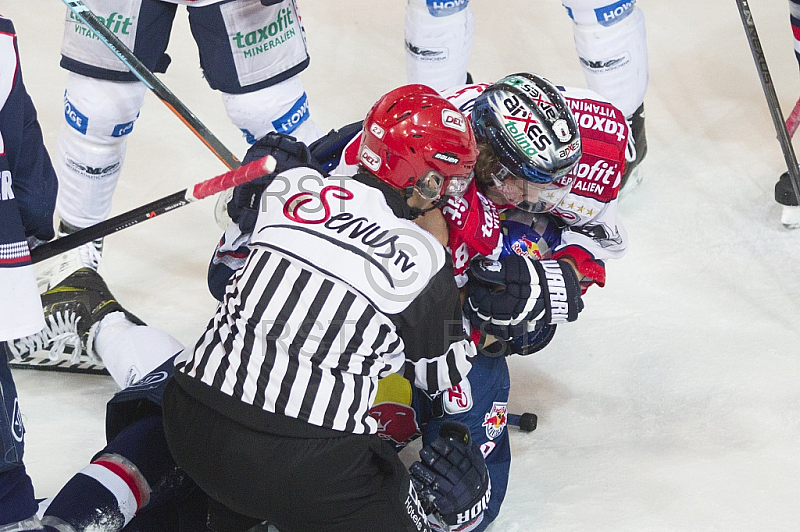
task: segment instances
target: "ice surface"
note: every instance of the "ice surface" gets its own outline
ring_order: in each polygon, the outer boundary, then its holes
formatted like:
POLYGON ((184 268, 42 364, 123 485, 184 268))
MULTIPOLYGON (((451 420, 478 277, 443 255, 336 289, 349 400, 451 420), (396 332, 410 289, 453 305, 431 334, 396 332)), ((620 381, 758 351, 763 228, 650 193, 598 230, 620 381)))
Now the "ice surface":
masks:
MULTIPOLYGON (((785 167, 734 1, 639 0, 647 19, 651 74, 646 103, 649 155, 641 168, 645 180, 620 206, 632 240, 629 255, 609 266, 607 287, 590 291, 578 322, 561 327, 552 345, 536 356, 512 359, 511 412, 533 411, 539 415, 539 429, 529 434, 512 431, 513 462, 508 497, 492 531, 792 531, 800 529, 800 230, 789 231, 780 224, 781 208, 772 199, 773 186, 785 167)), ((118 299, 140 317, 186 342, 194 341, 215 308, 204 283, 207 260, 219 234, 212 217, 214 200, 194 204, 107 238, 102 272, 118 299)), ((324 131, 360 119, 382 93, 405 81, 402 22, 404 2, 299 0, 313 61, 303 76, 314 118, 324 131)), ((15 373, 28 431, 26 462, 40 496, 51 495, 103 445, 104 403, 115 389, 111 379, 19 371, 15 373)), ((491 81, 513 71, 534 70, 561 84, 585 85, 573 46, 570 22, 557 0, 485 2, 473 2, 478 27, 470 69, 476 80, 491 81)), ((128 157, 114 203, 115 214, 184 188, 226 169, 154 96, 149 95, 129 144, 128 157)), ((61 121, 64 73, 57 65, 65 7, 55 0, 2 0, 0 11, 16 21, 26 83, 35 101, 51 153, 61 121)), ((235 153, 244 154, 245 142, 226 118, 219 95, 210 90, 200 76, 197 55, 182 8, 168 49, 174 61, 163 82, 235 153)), ((793 55, 787 2, 753 2, 753 12, 783 109, 788 112, 800 94, 800 79, 793 55)))

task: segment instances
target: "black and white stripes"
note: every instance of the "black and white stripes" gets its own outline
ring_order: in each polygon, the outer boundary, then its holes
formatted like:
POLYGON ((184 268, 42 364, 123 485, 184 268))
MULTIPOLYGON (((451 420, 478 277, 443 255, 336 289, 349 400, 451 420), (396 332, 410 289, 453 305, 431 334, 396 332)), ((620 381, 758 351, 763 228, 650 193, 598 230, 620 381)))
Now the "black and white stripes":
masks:
MULTIPOLYGON (((373 433, 378 427, 367 411, 374 400, 377 378, 405 368, 404 344, 390 318, 381 313, 364 297, 347 285, 312 269, 289 260, 278 252, 262 248, 254 251, 203 335, 193 349, 187 349, 176 365, 177 370, 247 404, 323 427, 354 433, 373 433)), ((408 370, 421 376, 423 388, 442 389, 468 371, 469 342, 461 337, 449 352, 408 364, 408 370)))
POLYGON ((439 392, 457 383, 468 372, 474 347, 463 333, 457 287, 441 246, 432 249, 429 235, 412 224, 396 218, 376 190, 354 181, 345 183, 348 200, 330 205, 329 219, 348 219, 347 208, 353 208, 374 227, 383 227, 384 235, 416 258, 412 265, 426 265, 413 271, 413 292, 397 284, 392 293, 375 289, 375 280, 367 274, 377 250, 331 224, 311 223, 282 208, 270 208, 260 213, 249 258, 226 288, 225 296, 202 337, 176 360, 176 376, 182 381, 187 378, 263 411, 290 417, 317 426, 350 433, 375 433, 378 424, 367 414, 375 396, 378 378, 399 371, 424 390, 439 392), (350 241, 338 246, 340 238, 350 241))

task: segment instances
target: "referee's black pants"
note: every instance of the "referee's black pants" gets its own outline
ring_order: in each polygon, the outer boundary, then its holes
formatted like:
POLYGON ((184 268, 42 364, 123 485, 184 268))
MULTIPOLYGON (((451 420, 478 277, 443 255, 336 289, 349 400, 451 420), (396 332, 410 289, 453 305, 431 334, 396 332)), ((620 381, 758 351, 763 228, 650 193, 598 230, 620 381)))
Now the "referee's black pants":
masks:
MULTIPOLYGON (((428 526, 415 498, 409 495, 411 487, 409 474, 392 447, 375 435, 345 435, 333 438, 296 438, 258 431, 242 425, 215 411, 185 392, 173 380, 164 392, 164 425, 168 444, 177 464, 184 469, 207 495, 234 513, 272 523, 282 532, 388 532, 429 531, 428 526)), ((246 530, 245 520, 220 532, 246 530)))

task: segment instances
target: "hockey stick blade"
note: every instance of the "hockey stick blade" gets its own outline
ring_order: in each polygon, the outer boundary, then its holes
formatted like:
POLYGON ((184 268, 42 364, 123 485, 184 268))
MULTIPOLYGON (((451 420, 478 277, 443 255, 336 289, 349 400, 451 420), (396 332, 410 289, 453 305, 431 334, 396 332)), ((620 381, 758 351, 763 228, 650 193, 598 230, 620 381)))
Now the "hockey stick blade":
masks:
POLYGON ((192 187, 159 199, 63 237, 38 246, 31 251, 31 263, 37 263, 69 250, 150 219, 190 203, 274 172, 276 164, 274 157, 267 156, 260 159, 196 184, 192 187))
POLYGON ((537 428, 538 418, 536 414, 526 412, 522 414, 515 414, 509 413, 507 421, 509 425, 517 427, 524 432, 532 432, 537 428))
POLYGON ((62 0, 77 18, 92 30, 93 34, 100 40, 123 62, 137 78, 161 100, 229 169, 237 168, 241 162, 222 143, 132 52, 110 29, 106 27, 90 9, 86 6, 82 0, 62 0))

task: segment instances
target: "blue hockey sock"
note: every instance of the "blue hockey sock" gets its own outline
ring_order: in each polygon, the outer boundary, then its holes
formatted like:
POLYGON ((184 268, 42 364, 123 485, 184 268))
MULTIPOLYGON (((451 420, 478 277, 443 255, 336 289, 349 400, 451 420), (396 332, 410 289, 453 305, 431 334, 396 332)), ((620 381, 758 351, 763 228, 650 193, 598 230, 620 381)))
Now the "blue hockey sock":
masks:
POLYGON ((6 472, 0 473, 0 525, 15 523, 26 520, 35 514, 37 506, 34 496, 34 492, 31 480, 27 474, 24 465, 20 464, 6 472))

